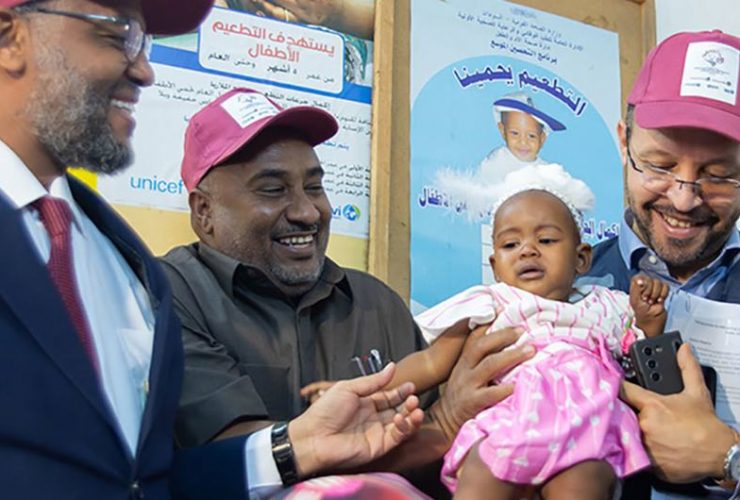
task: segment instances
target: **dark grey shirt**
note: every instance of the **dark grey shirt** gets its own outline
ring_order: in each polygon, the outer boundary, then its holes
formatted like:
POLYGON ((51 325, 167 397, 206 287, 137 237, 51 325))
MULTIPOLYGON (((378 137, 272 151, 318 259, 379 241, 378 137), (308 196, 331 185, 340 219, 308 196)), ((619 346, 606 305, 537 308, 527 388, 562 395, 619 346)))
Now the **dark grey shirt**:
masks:
POLYGON ((180 446, 193 446, 206 442, 234 421, 257 419, 288 420, 303 412, 307 405, 299 394, 300 388, 313 381, 346 379, 360 375, 353 356, 367 356, 373 348, 378 351, 383 361, 397 360, 425 346, 420 332, 402 299, 382 282, 363 272, 341 268, 328 259, 318 283, 297 302, 285 296, 266 275, 257 269, 240 263, 201 243, 175 248, 161 259, 171 283, 175 307, 181 319, 186 359, 182 398, 176 424, 176 437, 180 446))

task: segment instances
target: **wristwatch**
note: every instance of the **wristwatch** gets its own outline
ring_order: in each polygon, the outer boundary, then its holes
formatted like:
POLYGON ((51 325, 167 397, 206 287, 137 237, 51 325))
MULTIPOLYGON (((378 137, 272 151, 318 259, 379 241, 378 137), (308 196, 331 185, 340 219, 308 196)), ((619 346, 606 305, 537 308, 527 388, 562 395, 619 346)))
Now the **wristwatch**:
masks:
POLYGON ((736 482, 740 480, 740 444, 734 443, 728 451, 724 463, 724 481, 732 481, 736 482))
POLYGON ((288 434, 288 422, 277 422, 273 427, 271 432, 272 454, 282 481, 284 486, 290 486, 298 482, 298 473, 291 441, 288 434))

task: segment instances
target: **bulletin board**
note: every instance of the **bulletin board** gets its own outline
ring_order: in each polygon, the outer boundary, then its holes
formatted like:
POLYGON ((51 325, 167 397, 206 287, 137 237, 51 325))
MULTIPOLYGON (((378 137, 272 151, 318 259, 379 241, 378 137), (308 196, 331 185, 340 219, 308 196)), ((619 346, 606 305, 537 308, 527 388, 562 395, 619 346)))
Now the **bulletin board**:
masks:
MULTIPOLYGON (((410 286, 409 237, 410 232, 409 181, 410 145, 409 141, 410 29, 410 0, 378 0, 376 6, 375 57, 373 103, 373 134, 371 148, 372 157, 368 270, 408 299, 410 286)), ((622 104, 647 53, 655 45, 655 0, 573 0, 555 3, 543 0, 518 0, 514 3, 565 17, 618 33, 622 104)))

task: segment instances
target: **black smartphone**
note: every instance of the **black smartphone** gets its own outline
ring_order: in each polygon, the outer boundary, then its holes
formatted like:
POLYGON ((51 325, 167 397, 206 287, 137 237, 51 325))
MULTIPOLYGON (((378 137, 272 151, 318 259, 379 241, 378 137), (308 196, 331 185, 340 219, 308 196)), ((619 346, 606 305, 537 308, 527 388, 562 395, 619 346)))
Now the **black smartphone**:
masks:
POLYGON ((717 376, 716 370, 710 366, 701 365, 702 370, 705 383, 709 391, 711 396, 712 404, 715 405, 716 403, 716 398, 717 376))
POLYGON ((683 381, 676 357, 677 351, 682 342, 679 331, 671 331, 658 336, 637 341, 630 347, 630 355, 638 382, 642 387, 661 394, 673 394, 683 390, 683 381))
MULTIPOLYGON (((683 383, 676 357, 677 351, 682 342, 679 331, 671 331, 657 337, 643 339, 636 342, 631 346, 630 351, 631 366, 638 384, 650 390, 663 394, 672 394, 683 390, 683 383)), ((716 402, 717 373, 712 366, 701 365, 703 376, 714 406, 716 402)))

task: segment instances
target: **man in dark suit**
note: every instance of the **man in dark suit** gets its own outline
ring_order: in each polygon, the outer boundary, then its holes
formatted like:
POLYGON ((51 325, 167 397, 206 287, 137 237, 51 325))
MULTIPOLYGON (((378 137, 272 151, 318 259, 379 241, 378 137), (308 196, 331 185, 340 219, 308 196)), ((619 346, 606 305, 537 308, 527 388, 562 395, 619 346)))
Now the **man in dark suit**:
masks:
MULTIPOLYGON (((171 484, 177 494, 191 498, 245 497, 244 439, 236 439, 178 455, 175 474, 171 474, 173 454, 172 430, 181 386, 183 359, 179 322, 173 312, 170 291, 161 270, 138 238, 97 195, 65 172, 71 164, 99 173, 115 173, 130 163, 133 115, 140 88, 153 84, 154 76, 148 60, 149 33, 174 34, 194 30, 210 8, 212 0, 54 0, 42 1, 0 0, 0 225, 4 234, 0 254, 0 327, 4 343, 0 355, 0 497, 10 499, 169 499, 171 484)), ((298 468, 308 474, 352 455, 366 461, 398 442, 421 419, 414 397, 402 404, 413 388, 372 396, 388 379, 388 374, 347 384, 311 416, 289 424, 298 468), (375 429, 375 437, 347 449, 347 455, 305 455, 305 437, 311 433, 324 439, 342 439, 343 431, 356 431, 358 426, 375 429), (398 418, 394 406, 402 405, 408 419, 398 418), (316 427, 317 419, 332 422, 332 426, 316 427)), ((282 445, 290 446, 287 430, 282 445)))
POLYGON ((4 236, 0 274, 0 328, 4 339, 0 363, 0 406, 0 478, 4 498, 168 498, 167 474, 172 460, 171 429, 179 393, 182 357, 177 322, 172 315, 169 291, 162 274, 142 243, 98 196, 66 174, 66 165, 78 165, 105 174, 125 168, 131 157, 130 137, 134 124, 132 114, 141 87, 152 84, 153 74, 147 58, 148 33, 181 33, 196 28, 210 6, 210 0, 191 1, 184 7, 173 1, 116 1, 41 1, 2 0, 0 6, 0 222, 4 236))

